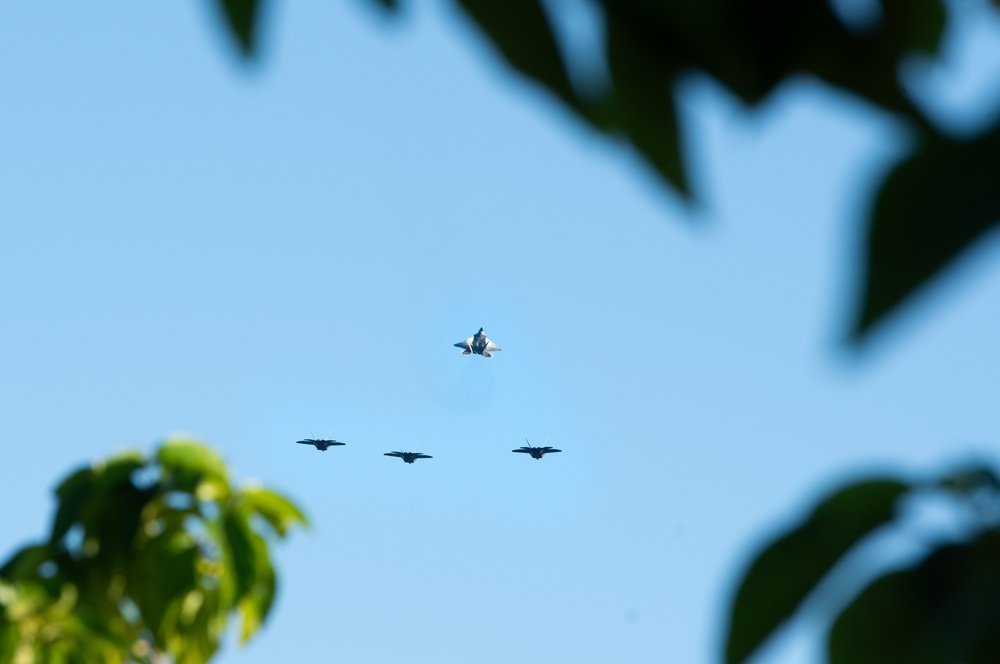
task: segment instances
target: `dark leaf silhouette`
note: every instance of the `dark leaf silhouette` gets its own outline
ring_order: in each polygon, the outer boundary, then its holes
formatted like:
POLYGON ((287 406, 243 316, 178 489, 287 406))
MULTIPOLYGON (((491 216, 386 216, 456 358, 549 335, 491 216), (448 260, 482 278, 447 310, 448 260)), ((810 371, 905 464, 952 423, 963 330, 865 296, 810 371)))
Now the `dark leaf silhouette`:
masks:
POLYGON ((256 55, 256 37, 258 29, 258 23, 260 4, 260 0, 217 0, 218 8, 222 15, 230 32, 243 55, 249 57, 256 55))
POLYGON ((785 620, 791 616, 814 587, 851 548, 871 532, 892 519, 898 499, 910 489, 907 484, 892 479, 877 479, 857 483, 842 489, 823 501, 802 524, 767 547, 755 560, 741 583, 731 609, 726 650, 726 663, 733 664, 745 661, 785 620))
POLYGON ((876 556, 866 559, 869 572, 861 572, 867 585, 843 610, 834 604, 825 608, 833 625, 827 643, 830 664, 873 664, 892 661, 922 664, 985 663, 1000 661, 1000 485, 996 472, 983 465, 968 465, 934 480, 906 484, 894 481, 878 481, 849 485, 821 505, 805 524, 780 537, 760 554, 741 583, 732 611, 727 657, 728 663, 744 662, 815 587, 838 560, 877 528, 884 527, 884 532, 905 532, 908 526, 906 510, 896 510, 897 503, 914 496, 949 498, 943 503, 961 512, 965 532, 946 541, 927 541, 929 554, 910 568, 885 572, 876 556))
POLYGON ((547 88, 570 107, 585 113, 570 81, 565 63, 548 18, 539 0, 506 0, 502 3, 491 0, 458 0, 458 3, 486 35, 512 67, 547 88))
POLYGON ((834 664, 872 664, 891 661, 933 664, 956 662, 995 662, 1000 654, 1000 532, 991 531, 967 544, 948 545, 939 548, 915 567, 886 575, 869 586, 842 613, 832 629, 829 644, 830 661, 834 664))
POLYGON ((640 16, 609 7, 607 44, 608 60, 621 118, 631 141, 662 177, 674 186, 679 193, 686 196, 690 193, 684 166, 675 103, 671 86, 678 72, 678 65, 673 61, 656 34, 646 30, 640 16))
POLYGON ((1000 127, 974 140, 956 141, 940 137, 928 139, 921 149, 898 166, 891 174, 878 195, 869 232, 866 251, 866 273, 861 309, 854 327, 855 338, 862 339, 886 315, 904 302, 994 226, 1000 214, 1000 158, 1000 127))

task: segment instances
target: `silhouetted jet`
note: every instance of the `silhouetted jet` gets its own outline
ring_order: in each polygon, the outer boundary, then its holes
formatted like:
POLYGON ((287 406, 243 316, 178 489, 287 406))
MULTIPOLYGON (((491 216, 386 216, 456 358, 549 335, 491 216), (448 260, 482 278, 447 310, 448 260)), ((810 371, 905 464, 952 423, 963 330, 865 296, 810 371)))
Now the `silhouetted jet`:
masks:
POLYGON ((545 454, 562 452, 561 450, 548 446, 535 447, 531 446, 529 441, 526 438, 527 445, 511 451, 517 453, 524 453, 528 454, 535 459, 541 459, 545 454))
POLYGON ((453 345, 463 349, 462 355, 479 354, 486 358, 490 358, 494 352, 497 352, 502 350, 486 337, 483 327, 473 336, 462 342, 453 345))
POLYGON ((305 439, 297 441, 298 444, 314 445, 319 451, 325 451, 332 446, 343 446, 345 443, 333 440, 317 439, 305 439))
POLYGON ((401 458, 405 463, 412 464, 416 459, 433 458, 431 456, 416 452, 406 452, 394 451, 389 453, 384 453, 385 456, 401 458))

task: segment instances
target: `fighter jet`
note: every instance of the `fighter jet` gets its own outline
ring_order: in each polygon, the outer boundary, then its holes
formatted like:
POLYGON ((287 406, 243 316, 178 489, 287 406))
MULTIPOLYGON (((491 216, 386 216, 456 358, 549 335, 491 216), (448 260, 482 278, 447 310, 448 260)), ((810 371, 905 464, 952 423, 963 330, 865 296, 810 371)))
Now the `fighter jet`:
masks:
POLYGON ((531 446, 529 441, 525 438, 527 445, 511 451, 515 453, 524 453, 528 454, 533 458, 537 460, 542 458, 545 454, 552 453, 557 453, 562 451, 549 446, 545 446, 537 447, 531 446))
POLYGON ((330 447, 347 445, 344 443, 329 439, 310 439, 297 440, 298 444, 312 445, 321 451, 325 451, 330 447))
POLYGON ((502 350, 486 337, 482 326, 477 333, 463 342, 453 344, 463 350, 462 355, 479 354, 486 358, 492 357, 493 353, 502 350))
POLYGON ((418 459, 429 459, 434 457, 422 453, 414 452, 408 452, 395 451, 388 453, 384 453, 385 456, 401 458, 405 463, 412 464, 418 459))

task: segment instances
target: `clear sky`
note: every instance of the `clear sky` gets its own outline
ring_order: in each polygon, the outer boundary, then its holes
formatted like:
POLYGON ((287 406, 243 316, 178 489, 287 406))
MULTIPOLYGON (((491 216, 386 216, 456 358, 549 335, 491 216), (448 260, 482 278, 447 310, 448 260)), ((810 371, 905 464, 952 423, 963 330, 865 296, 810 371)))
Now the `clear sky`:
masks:
MULTIPOLYGON (((807 81, 799 81, 750 114, 706 79, 692 78, 683 95, 686 138, 703 207, 686 210, 632 155, 581 127, 543 94, 506 72, 464 21, 437 3, 422 3, 389 23, 365 3, 271 3, 260 66, 238 63, 206 2, 140 3, 0 3, 0 504, 0 556, 44 534, 52 516, 54 483, 80 464, 132 446, 147 450, 173 432, 188 432, 216 446, 242 479, 259 479, 302 503, 314 526, 276 547, 281 592, 268 626, 246 649, 229 646, 217 660, 225 664, 312 661, 379 663, 711 662, 719 660, 724 612, 736 579, 755 547, 840 479, 877 468, 919 473, 977 454, 996 458, 1000 278, 995 240, 982 246, 860 355, 844 351, 862 217, 873 192, 869 182, 905 149, 905 135, 886 117, 807 81), (491 359, 464 357, 452 346, 482 327, 503 350, 491 359), (564 450, 540 461, 509 452, 527 439, 564 450), (321 453, 293 441, 329 434, 349 445, 321 453), (382 452, 417 448, 435 458, 407 466, 382 452)), ((975 33, 935 72, 912 68, 912 83, 947 122, 973 122, 996 96, 1000 29, 994 16, 977 15, 975 33)), ((772 661, 809 661, 815 641, 796 637, 774 645, 772 661)))

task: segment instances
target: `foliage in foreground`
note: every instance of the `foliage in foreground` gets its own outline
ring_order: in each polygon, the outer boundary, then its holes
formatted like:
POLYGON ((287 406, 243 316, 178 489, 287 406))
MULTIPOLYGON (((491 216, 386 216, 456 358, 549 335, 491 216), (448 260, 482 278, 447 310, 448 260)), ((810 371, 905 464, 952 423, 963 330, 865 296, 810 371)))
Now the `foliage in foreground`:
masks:
MULTIPOLYGON (((911 149, 882 182, 869 216, 860 295, 852 331, 853 342, 863 342, 872 329, 992 230, 1000 218, 1000 115, 993 113, 993 124, 974 137, 957 137, 941 130, 911 92, 911 81, 904 76, 938 61, 950 14, 960 4, 941 0, 890 0, 854 3, 813 0, 588 0, 565 4, 593 8, 601 40, 582 56, 577 42, 567 49, 556 15, 570 7, 544 0, 453 0, 453 4, 473 22, 511 68, 548 91, 577 117, 602 134, 631 145, 665 182, 686 198, 692 197, 677 101, 678 84, 693 72, 707 75, 748 106, 762 105, 786 82, 805 76, 847 93, 897 118, 911 132, 911 149), (836 8, 848 5, 869 8, 868 17, 841 16, 836 8)), ((216 0, 220 13, 244 56, 255 56, 262 0, 216 0)), ((399 10, 401 0, 370 0, 388 11, 399 10)))
MULTIPOLYGON (((913 664, 991 664, 1000 661, 1000 479, 988 468, 974 467, 931 481, 906 481, 895 478, 876 478, 847 485, 821 501, 805 521, 771 543, 755 558, 740 585, 731 609, 727 638, 726 663, 744 663, 788 618, 801 609, 805 600, 823 594, 822 582, 837 578, 835 568, 864 544, 872 545, 879 536, 904 533, 921 535, 911 516, 915 501, 931 499, 947 504, 952 523, 962 524, 961 533, 927 542, 927 554, 911 566, 883 573, 872 569, 871 580, 844 608, 829 602, 818 602, 832 624, 827 637, 828 661, 834 664, 882 664, 889 661, 913 664)), ((864 566, 873 567, 878 563, 871 556, 860 559, 864 566)))
POLYGON ((150 459, 132 451, 71 473, 56 489, 58 505, 48 541, 26 547, 15 553, 0 569, 0 661, 21 664, 108 664, 128 661, 161 662, 165 654, 178 664, 198 664, 208 661, 216 651, 232 613, 239 615, 243 643, 257 631, 270 611, 277 584, 265 535, 285 536, 291 527, 307 524, 303 513, 290 501, 277 493, 255 486, 235 486, 230 482, 225 464, 213 451, 194 441, 174 441, 162 445, 150 459))

